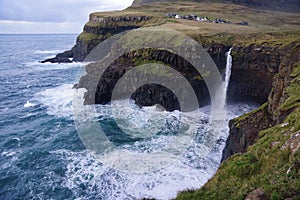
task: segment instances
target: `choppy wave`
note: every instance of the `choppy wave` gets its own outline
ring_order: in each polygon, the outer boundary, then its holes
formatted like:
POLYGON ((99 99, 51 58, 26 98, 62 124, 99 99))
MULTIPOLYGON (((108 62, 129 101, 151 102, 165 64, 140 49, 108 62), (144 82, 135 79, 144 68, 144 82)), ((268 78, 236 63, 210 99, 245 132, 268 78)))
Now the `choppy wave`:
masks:
MULTIPOLYGON (((210 106, 203 107, 196 111, 188 113, 162 111, 155 106, 141 108, 135 105, 133 101, 130 101, 129 107, 127 99, 114 102, 110 105, 96 105, 96 117, 98 121, 104 121, 111 118, 117 119, 120 128, 127 133, 136 136, 144 135, 143 139, 149 137, 150 139, 141 140, 130 144, 125 144, 120 148, 116 148, 111 151, 101 155, 95 155, 89 151, 75 152, 68 150, 61 150, 52 152, 66 162, 67 169, 66 173, 65 186, 74 192, 76 198, 85 199, 93 198, 104 199, 139 199, 143 198, 170 199, 175 197, 179 191, 198 188, 207 182, 217 170, 228 133, 228 120, 249 111, 253 109, 257 105, 245 104, 232 104, 227 107, 227 119, 224 125, 224 129, 220 133, 218 141, 206 157, 199 157, 200 150, 197 146, 197 141, 191 139, 195 139, 195 135, 205 133, 210 116, 210 106), (177 156, 173 159, 166 160, 167 156, 156 156, 154 152, 161 152, 170 147, 171 151, 185 150, 177 156), (164 129, 171 133, 179 120, 184 131, 182 135, 163 134, 155 136, 156 133, 164 129), (111 111, 111 106, 115 105, 115 112, 111 111), (141 168, 153 170, 140 171, 141 168), (171 148, 171 144, 176 144, 171 148), (170 164, 165 165, 166 161, 170 164)), ((73 84, 65 84, 57 87, 45 90, 36 94, 35 99, 47 108, 47 114, 60 118, 73 118, 73 109, 72 102, 74 93, 73 84)))
POLYGON ((178 192, 187 189, 193 189, 198 188, 203 185, 216 169, 215 165, 212 161, 208 161, 205 163, 206 169, 196 168, 188 165, 181 161, 178 161, 169 167, 146 174, 128 174, 106 166, 92 154, 86 151, 77 153, 65 150, 53 152, 52 153, 59 155, 67 163, 66 180, 65 185, 76 194, 76 198, 85 199, 94 198, 111 200, 116 199, 140 199, 144 197, 160 199, 170 199, 175 197, 178 192), (84 191, 81 190, 85 187, 84 191))
MULTIPOLYGON (((189 149, 186 145, 190 145, 189 141, 184 141, 186 137, 167 135, 163 135, 146 140, 139 141, 132 144, 124 145, 122 149, 118 148, 99 157, 88 151, 78 152, 74 152, 67 150, 62 150, 51 152, 60 156, 67 164, 66 180, 64 184, 75 193, 76 198, 85 199, 93 198, 106 199, 138 199, 143 198, 170 199, 175 197, 179 191, 198 188, 205 184, 209 178, 213 176, 219 165, 228 132, 227 123, 229 119, 253 109, 256 105, 234 104, 228 106, 227 120, 221 133, 218 142, 211 151, 204 159, 197 156, 197 148, 191 144, 189 149), (154 170, 143 173, 133 173, 125 169, 138 170, 143 164, 138 161, 142 157, 154 166, 161 162, 160 158, 150 154, 157 151, 175 141, 178 142, 178 149, 184 148, 187 150, 175 160, 172 160, 171 164, 154 170), (120 168, 120 162, 126 165, 120 168)), ((171 112, 159 111, 155 106, 140 108, 133 103, 128 107, 124 107, 126 101, 117 101, 116 103, 118 112, 114 113, 110 111, 110 105, 97 105, 96 107, 98 120, 104 120, 113 117, 119 119, 121 128, 130 133, 141 134, 146 131, 157 131, 166 123, 166 119, 169 119, 170 124, 177 121, 180 116, 185 130, 186 134, 193 134, 197 132, 205 131, 206 123, 209 119, 209 106, 200 109, 201 115, 194 113, 187 115, 178 111, 171 112), (159 120, 153 121, 154 117, 159 120)), ((42 101, 48 108, 48 112, 58 117, 72 117, 72 107, 71 103, 73 95, 70 83, 53 89, 48 89, 38 95, 42 97, 42 101)))
POLYGON ((74 95, 73 84, 64 84, 57 87, 47 89, 36 94, 34 98, 32 99, 40 103, 45 106, 46 106, 47 110, 47 114, 52 115, 59 118, 72 118, 73 112, 72 100, 74 95))
POLYGON ((29 101, 27 101, 25 105, 24 103, 24 107, 27 108, 35 106, 35 104, 34 104, 29 101))
POLYGON ((37 50, 33 52, 36 54, 57 54, 62 52, 66 50, 37 50))
POLYGON ((33 62, 29 62, 25 64, 26 66, 31 68, 32 70, 37 71, 54 70, 66 69, 82 67, 87 65, 87 63, 81 62, 63 63, 41 63, 37 61, 33 62))

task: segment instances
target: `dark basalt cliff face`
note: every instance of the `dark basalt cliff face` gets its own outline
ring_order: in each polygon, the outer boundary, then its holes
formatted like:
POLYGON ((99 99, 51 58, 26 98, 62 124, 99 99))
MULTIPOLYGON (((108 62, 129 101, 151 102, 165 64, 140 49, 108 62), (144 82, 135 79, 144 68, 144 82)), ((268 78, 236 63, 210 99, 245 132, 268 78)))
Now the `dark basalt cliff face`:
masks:
MULTIPOLYGON (((210 100, 208 90, 204 81, 199 74, 190 63, 186 61, 181 57, 164 50, 150 49, 143 49, 145 50, 134 51, 126 54, 119 58, 108 67, 101 77, 100 76, 96 86, 93 75, 94 75, 98 68, 102 68, 97 63, 87 66, 87 74, 82 78, 77 87, 82 88, 87 88, 88 90, 85 96, 85 104, 105 104, 110 102, 115 85, 123 75, 137 65, 151 63, 163 63, 175 69, 189 81, 198 98, 198 102, 200 106, 209 104, 210 100)), ((169 111, 180 110, 178 99, 169 89, 157 84, 149 84, 143 86, 133 93, 131 98, 135 100, 136 104, 143 106, 149 106, 159 104, 169 111)), ((221 47, 223 48, 210 49, 210 51, 214 56, 216 60, 220 59, 221 61, 225 60, 225 53, 228 47, 221 47), (213 53, 216 52, 222 51, 222 56, 213 53)), ((170 75, 166 73, 161 72, 156 74, 158 80, 164 80, 168 81, 172 80, 175 84, 178 77, 170 75)), ((131 90, 127 85, 121 85, 122 89, 120 90, 125 93, 131 90)), ((186 91, 185 85, 177 84, 177 89, 181 91, 186 91)), ((188 95, 182 92, 184 100, 190 98, 188 95)), ((220 68, 224 67, 223 62, 221 62, 220 68)), ((129 82, 133 80, 125 80, 129 82)), ((135 76, 136 77, 140 76, 140 74, 135 76)))
POLYGON ((44 60, 42 63, 48 62, 55 63, 68 63, 73 61, 78 62, 82 62, 91 51, 101 42, 111 37, 112 35, 124 32, 130 30, 142 27, 147 22, 153 18, 150 16, 130 16, 108 17, 104 17, 98 16, 92 13, 89 18, 89 22, 84 26, 83 31, 77 38, 75 46, 72 49, 56 55, 56 57, 44 60))
POLYGON ((299 199, 300 191, 300 117, 300 38, 286 46, 282 46, 281 51, 281 61, 278 74, 273 79, 273 89, 269 96, 268 101, 259 108, 245 115, 230 121, 230 132, 223 155, 223 160, 226 159, 221 165, 214 177, 205 185, 200 190, 182 192, 176 199, 203 199, 207 200, 214 199, 299 199))
MULTIPOLYGON (((260 103, 266 102, 272 87, 272 79, 278 71, 278 67, 280 63, 280 53, 279 48, 273 48, 266 46, 252 46, 240 47, 234 47, 232 53, 233 57, 232 78, 229 88, 230 98, 234 99, 239 98, 252 99, 260 103)), ((189 63, 182 58, 169 52, 160 50, 149 49, 136 52, 129 53, 118 59, 110 66, 99 80, 98 85, 91 87, 89 83, 80 83, 78 86, 88 88, 85 98, 85 103, 90 104, 97 103, 104 104, 109 102, 115 85, 124 74, 133 67, 146 62, 161 62, 172 67, 183 75, 189 81, 197 95, 200 106, 207 105, 210 101, 209 94, 205 82, 189 63)), ((150 87, 148 85, 143 87, 136 93, 132 97, 138 105, 145 106, 153 105, 158 103, 164 106, 166 110, 179 110, 178 103, 175 96, 162 87, 157 85, 150 87)), ((206 48, 222 74, 226 66, 226 53, 230 47, 225 45, 217 44, 213 44, 206 48)), ((94 74, 93 70, 87 70, 88 74, 83 78, 84 82, 88 82, 94 74)), ((170 79, 170 77, 161 74, 162 78, 170 79)), ((128 91, 128 88, 124 85, 123 91, 128 91)), ((186 89, 182 87, 182 92, 186 89)), ((94 66, 95 70, 98 68, 94 66)), ((175 81, 177 79, 171 78, 175 81)), ((93 67, 89 66, 89 69, 93 67)))
POLYGON ((151 16, 131 16, 109 17, 101 17, 91 14, 89 22, 84 26, 83 33, 77 38, 76 45, 72 48, 73 56, 74 61, 83 61, 90 52, 101 42, 107 39, 113 35, 126 31, 138 28, 140 28, 144 22, 151 20, 151 16), (94 25, 99 23, 102 25, 94 25))
POLYGON ((265 103, 267 100, 272 87, 272 80, 274 75, 278 73, 278 67, 281 61, 281 55, 282 53, 279 47, 274 47, 266 45, 251 45, 249 46, 234 46, 232 51, 233 59, 232 74, 230 83, 229 88, 229 96, 234 97, 239 97, 244 98, 248 100, 252 99, 260 103, 265 103))
MULTIPOLYGON (((248 147, 252 145, 257 141, 260 130, 261 131, 283 122, 287 117, 291 113, 295 110, 294 102, 286 104, 286 101, 292 98, 288 93, 286 89, 291 85, 292 76, 291 75, 296 63, 300 60, 300 46, 292 47, 293 43, 287 47, 286 47, 281 50, 282 53, 277 55, 275 50, 275 56, 277 57, 269 56, 262 60, 271 59, 265 67, 267 67, 267 72, 271 73, 277 71, 276 63, 279 67, 278 73, 276 76, 269 74, 265 74, 265 76, 274 77, 272 82, 273 90, 269 95, 267 103, 262 106, 258 109, 244 116, 231 120, 229 124, 230 130, 230 134, 227 140, 225 148, 223 152, 223 156, 222 161, 237 153, 242 153, 246 152, 248 147)), ((264 74, 254 73, 254 74, 263 79, 264 74)), ((298 103, 300 101, 296 99, 298 103)))
MULTIPOLYGON (((281 61, 280 57, 281 53, 279 47, 273 47, 266 45, 262 45, 234 46, 232 52, 233 60, 232 75, 231 82, 229 86, 229 97, 233 99, 240 98, 251 99, 261 103, 266 102, 272 87, 272 78, 278 71, 278 67, 281 61)), ((79 83, 80 87, 88 87, 88 91, 85 97, 85 104, 99 103, 104 104, 110 101, 112 92, 115 85, 122 76, 130 69, 138 64, 141 60, 161 62, 171 66, 187 77, 198 96, 199 101, 199 105, 207 105, 210 101, 209 93, 205 84, 200 75, 192 71, 193 67, 183 59, 166 51, 152 50, 144 50, 146 51, 135 52, 125 55, 112 64, 105 74, 99 80, 98 86, 91 87, 89 83, 79 83)), ((115 34, 128 30, 138 28, 149 22, 153 18, 146 16, 114 17, 108 17, 104 18, 91 13, 89 22, 85 25, 84 30, 78 37, 75 46, 70 50, 58 55, 54 58, 46 61, 55 62, 70 62, 69 58, 73 58, 73 61, 83 61, 88 54, 101 42, 115 34)), ((136 92, 132 97, 140 105, 147 105, 159 103, 169 110, 179 109, 177 101, 173 94, 157 85, 152 87, 151 90, 149 85, 138 90, 144 93, 143 98, 136 92), (152 104, 150 100, 156 98, 161 100, 159 102, 153 101, 152 104)), ((225 55, 231 46, 215 43, 210 43, 204 47, 211 56, 223 75, 226 64, 226 59, 225 55)), ((89 80, 87 75, 83 80, 89 80)))

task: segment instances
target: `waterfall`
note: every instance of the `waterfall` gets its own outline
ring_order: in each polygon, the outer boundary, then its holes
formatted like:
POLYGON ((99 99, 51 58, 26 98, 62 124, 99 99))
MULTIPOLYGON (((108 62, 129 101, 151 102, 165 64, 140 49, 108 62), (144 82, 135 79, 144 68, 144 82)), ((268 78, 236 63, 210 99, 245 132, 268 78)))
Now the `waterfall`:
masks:
POLYGON ((231 53, 232 49, 231 47, 227 53, 226 51, 226 64, 225 77, 224 81, 219 87, 218 92, 214 95, 216 95, 215 102, 213 102, 212 113, 214 120, 212 121, 214 129, 217 130, 222 130, 224 127, 224 121, 226 118, 226 104, 227 92, 230 80, 231 75, 232 59, 231 53))
POLYGON ((226 105, 227 92, 230 80, 231 75, 232 59, 231 53, 232 49, 231 47, 228 52, 226 54, 227 59, 226 64, 225 78, 224 89, 224 104, 226 105))
POLYGON ((231 53, 232 49, 231 47, 227 53, 226 51, 226 63, 225 78, 223 83, 220 87, 219 89, 219 93, 217 95, 216 109, 216 113, 226 112, 226 104, 227 92, 230 80, 232 63, 232 58, 231 53))

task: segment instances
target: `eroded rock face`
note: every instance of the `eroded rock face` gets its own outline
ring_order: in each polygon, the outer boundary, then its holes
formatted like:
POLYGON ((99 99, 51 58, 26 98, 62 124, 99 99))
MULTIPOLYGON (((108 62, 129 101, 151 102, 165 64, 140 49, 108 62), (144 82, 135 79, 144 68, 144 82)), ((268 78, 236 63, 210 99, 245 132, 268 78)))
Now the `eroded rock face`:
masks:
POLYGON ((248 116, 230 120, 229 125, 230 133, 226 142, 226 145, 223 151, 222 157, 222 161, 226 160, 231 156, 237 153, 244 153, 248 147, 255 143, 258 137, 259 131, 272 127, 275 123, 272 121, 272 117, 268 112, 268 108, 266 104, 259 110, 252 113, 248 116))
MULTIPOLYGON (((135 66, 139 64, 140 58, 142 62, 163 62, 165 64, 170 66, 182 74, 190 83, 198 98, 198 104, 201 106, 206 105, 210 103, 210 98, 208 90, 204 81, 196 70, 191 65, 191 64, 180 57, 167 51, 154 49, 148 49, 144 51, 135 51, 127 54, 118 59, 107 68, 101 77, 94 77, 94 75, 101 67, 100 65, 94 64, 87 66, 87 75, 81 78, 78 87, 87 89, 88 90, 85 96, 85 104, 105 104, 110 102, 115 85, 124 74, 135 66)), ((160 85, 154 84, 142 86, 130 97, 135 100, 136 104, 140 106, 151 106, 157 104, 162 105, 166 111, 180 110, 178 99, 170 90, 160 85)), ((175 83, 181 81, 176 81, 177 77, 166 74, 156 74, 158 80, 164 80, 168 82, 171 81, 175 83)), ((182 99, 189 99, 190 97, 184 92, 186 89, 184 85, 178 84, 177 88, 183 96, 182 99)), ((124 94, 133 89, 124 84, 120 86, 124 94)), ((136 80, 126 80, 126 82, 134 81, 136 80)))
MULTIPOLYGON (((234 46, 232 53, 233 61, 231 81, 229 87, 229 98, 234 99, 242 98, 255 100, 260 103, 266 102, 272 87, 272 79, 278 71, 278 67, 281 61, 281 52, 279 47, 271 47, 267 45, 251 45, 249 46, 234 46)), ((129 30, 139 28, 153 18, 146 16, 131 16, 105 17, 95 14, 91 14, 89 23, 85 25, 83 33, 77 38, 76 45, 70 50, 57 55, 55 58, 48 59, 42 62, 62 62, 83 61, 86 57, 99 43, 116 34, 129 30)), ((159 61, 171 65, 178 69, 185 69, 182 73, 186 76, 201 99, 200 106, 209 103, 209 95, 205 83, 202 81, 196 80, 199 75, 194 73, 188 63, 181 59, 167 52, 153 50, 141 59, 159 61)), ((107 103, 107 99, 110 99, 110 94, 116 81, 126 72, 127 68, 133 67, 135 60, 142 56, 137 54, 128 56, 124 58, 129 60, 113 66, 112 75, 107 75, 103 77, 104 85, 97 89, 96 96, 96 103, 107 103)), ((231 46, 213 43, 205 47, 213 59, 222 74, 224 74, 226 63, 226 59, 225 55, 231 46)), ((90 94, 87 94, 88 99, 91 99, 90 94)), ((86 103, 91 103, 91 100, 86 100, 86 103)), ((175 98, 171 98, 166 102, 171 103, 170 100, 175 98)))
POLYGON ((56 63, 70 63, 72 62, 71 58, 72 60, 73 56, 74 55, 72 50, 67 50, 69 51, 66 51, 62 53, 57 54, 56 57, 47 59, 43 61, 40 62, 43 63, 47 63, 45 62, 56 63))
POLYGON ((286 52, 286 53, 279 68, 279 74, 274 77, 273 86, 274 90, 270 93, 268 102, 269 102, 268 110, 270 113, 274 113, 273 121, 274 120, 278 122, 276 123, 281 123, 286 117, 288 115, 294 110, 293 108, 287 109, 289 110, 281 109, 282 105, 288 97, 284 89, 288 86, 289 86, 291 81, 293 77, 290 76, 294 68, 294 64, 298 62, 300 59, 300 47, 298 46, 295 47, 295 45, 293 42, 292 44, 286 47, 283 51, 286 52))
POLYGON ((281 148, 282 150, 286 150, 284 149, 289 148, 291 151, 292 155, 296 154, 297 152, 300 148, 300 131, 298 131, 292 134, 291 135, 289 140, 287 141, 286 142, 281 148))
MULTIPOLYGON (((266 102, 272 87, 272 80, 274 76, 278 71, 278 67, 280 62, 280 52, 279 48, 251 46, 245 47, 234 47, 233 53, 233 62, 231 82, 229 86, 229 95, 231 99, 241 98, 252 99, 260 103, 266 102)), ((96 92, 91 90, 91 94, 87 95, 86 103, 89 104, 93 102, 92 93, 96 94, 96 103, 104 104, 109 102, 112 91, 119 78, 120 78, 125 74, 128 69, 135 66, 137 59, 162 62, 172 66, 186 77, 190 82, 201 101, 199 101, 199 105, 206 105, 211 101, 204 80, 198 80, 200 75, 196 73, 191 65, 183 59, 166 51, 156 50, 146 50, 143 52, 132 52, 124 56, 121 62, 117 61, 112 68, 107 71, 102 78, 96 92)), ((226 66, 226 58, 225 54, 229 50, 230 46, 219 44, 211 44, 210 46, 205 47, 218 67, 221 73, 223 74, 226 66)), ((161 102, 165 105, 170 104, 170 105, 176 103, 171 101, 176 98, 171 97, 167 98, 166 102, 161 102)), ((178 109, 178 107, 167 106, 171 110, 178 109)), ((159 99, 162 97, 158 93, 155 97, 159 99)), ((146 103, 146 96, 144 96, 145 105, 149 105, 149 102, 146 103)), ((143 101, 139 101, 138 104, 143 106, 143 101)), ((77 52, 84 56, 82 53, 87 51, 81 51, 77 52)), ((167 94, 163 94, 164 97, 168 96, 167 94)), ((153 94, 157 92, 152 91, 153 94)), ((154 104, 159 102, 153 102, 154 104)))
POLYGON ((225 160, 232 155, 241 152, 245 152, 249 146, 255 143, 258 138, 258 133, 263 130, 283 122, 289 114, 291 114, 296 108, 295 106, 283 107, 283 104, 290 98, 285 89, 291 85, 291 75, 296 65, 300 60, 300 46, 296 44, 300 41, 289 44, 291 45, 283 48, 281 52, 284 52, 281 57, 281 62, 279 66, 279 72, 274 78, 272 82, 273 88, 268 98, 268 102, 258 109, 244 116, 231 120, 229 124, 230 128, 230 134, 226 142, 226 146, 223 152, 223 156, 222 160, 225 160))
POLYGON ((280 47, 260 46, 251 45, 246 47, 240 46, 234 47, 232 52, 233 58, 232 74, 230 83, 229 88, 229 95, 235 97, 241 97, 247 99, 247 100, 252 99, 260 103, 264 103, 268 100, 268 96, 272 88, 272 80, 274 76, 278 73, 278 69, 281 61, 281 52, 279 48, 280 47))

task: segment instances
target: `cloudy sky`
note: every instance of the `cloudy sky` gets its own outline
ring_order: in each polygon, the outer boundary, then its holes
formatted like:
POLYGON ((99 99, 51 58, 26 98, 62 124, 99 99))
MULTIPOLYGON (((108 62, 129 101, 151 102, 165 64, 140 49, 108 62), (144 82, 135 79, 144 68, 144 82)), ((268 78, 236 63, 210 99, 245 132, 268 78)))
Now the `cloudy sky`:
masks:
POLYGON ((83 26, 88 20, 89 13, 97 11, 103 11, 120 10, 129 6, 134 0, 0 0, 0 33, 81 33, 83 26))

